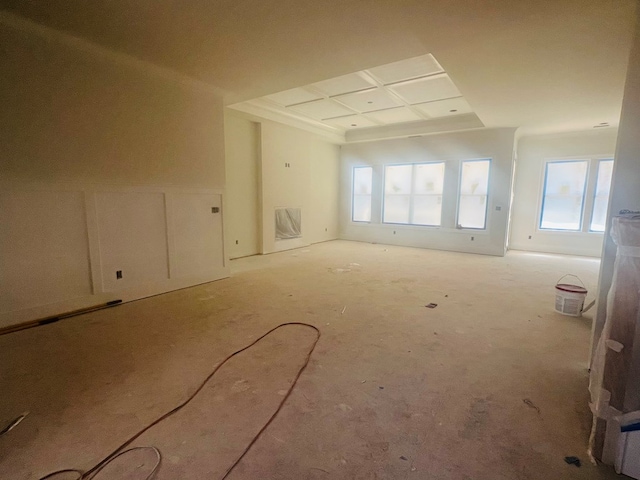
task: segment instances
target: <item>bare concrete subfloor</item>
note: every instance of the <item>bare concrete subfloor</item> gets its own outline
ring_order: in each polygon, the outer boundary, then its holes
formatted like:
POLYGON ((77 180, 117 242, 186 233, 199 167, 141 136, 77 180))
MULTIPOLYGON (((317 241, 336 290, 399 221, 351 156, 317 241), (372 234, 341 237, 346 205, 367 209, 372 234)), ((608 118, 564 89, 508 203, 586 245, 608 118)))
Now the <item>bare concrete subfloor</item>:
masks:
MULTIPOLYGON (((571 318, 553 312, 553 286, 562 273, 577 273, 594 293, 599 262, 594 259, 511 252, 504 258, 337 241, 262 257, 258 256, 232 261, 232 278, 127 304, 42 327, 0 337, 0 423, 29 410, 26 420, 0 439, 0 479, 36 479, 57 468, 88 469, 133 433, 184 399, 220 360, 279 323, 298 320, 318 326, 323 332, 310 364, 282 411, 229 478, 234 479, 484 479, 619 479, 609 468, 592 466, 586 454, 590 423, 586 370, 591 318, 571 318), (582 468, 563 463, 568 454, 582 458, 582 468)), ((230 361, 190 405, 137 440, 136 445, 156 445, 164 455, 157 479, 219 479, 277 406, 313 340, 313 332, 302 327, 286 327, 230 361)), ((148 451, 124 456, 97 478, 143 479, 152 461, 148 451)))

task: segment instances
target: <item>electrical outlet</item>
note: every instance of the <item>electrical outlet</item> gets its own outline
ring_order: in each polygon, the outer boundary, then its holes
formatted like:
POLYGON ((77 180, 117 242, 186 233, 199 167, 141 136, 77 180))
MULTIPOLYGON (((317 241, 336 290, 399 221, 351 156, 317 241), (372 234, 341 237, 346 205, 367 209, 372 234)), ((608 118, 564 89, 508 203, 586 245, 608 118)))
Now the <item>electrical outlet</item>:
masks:
POLYGON ((528 239, 531 240, 532 238, 531 234, 530 236, 529 234, 528 239))
POLYGON ((235 244, 238 245, 239 243, 239 241, 237 240, 235 240, 235 244))
POLYGON ((212 213, 219 213, 220 210, 219 207, 212 207, 212 213))
POLYGON ((122 279, 123 277, 122 272, 123 271, 119 270, 117 271, 116 272, 116 279, 122 279))

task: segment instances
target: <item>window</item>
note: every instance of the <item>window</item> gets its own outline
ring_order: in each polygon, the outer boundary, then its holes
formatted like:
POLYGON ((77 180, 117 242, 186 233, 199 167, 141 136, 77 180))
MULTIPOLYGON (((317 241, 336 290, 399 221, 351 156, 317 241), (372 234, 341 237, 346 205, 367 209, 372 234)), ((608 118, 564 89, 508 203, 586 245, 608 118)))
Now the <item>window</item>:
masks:
POLYGON ((546 164, 543 198, 540 223, 540 229, 580 231, 582 227, 582 221, 584 201, 584 196, 588 167, 588 161, 553 161, 546 164))
POLYGON ((397 166, 385 166, 385 186, 384 205, 383 222, 388 223, 395 223, 408 224, 410 217, 411 188, 413 171, 413 165, 401 165, 397 166))
POLYGON ((372 175, 373 171, 372 167, 355 167, 353 170, 353 188, 352 211, 352 221, 357 222, 371 222, 372 180, 372 175))
POLYGON ((388 223, 409 224, 431 226, 439 226, 441 222, 442 199, 445 167, 444 162, 431 163, 385 166, 385 180, 383 222, 388 223))
POLYGON ((613 168, 613 160, 608 159, 598 161, 598 171, 594 196, 592 215, 589 230, 593 232, 604 232, 605 228, 609 197, 613 168))
POLYGON ((457 223, 460 228, 486 229, 487 204, 490 166, 491 161, 487 159, 485 160, 477 160, 463 161, 461 170, 460 189, 457 218, 457 223))

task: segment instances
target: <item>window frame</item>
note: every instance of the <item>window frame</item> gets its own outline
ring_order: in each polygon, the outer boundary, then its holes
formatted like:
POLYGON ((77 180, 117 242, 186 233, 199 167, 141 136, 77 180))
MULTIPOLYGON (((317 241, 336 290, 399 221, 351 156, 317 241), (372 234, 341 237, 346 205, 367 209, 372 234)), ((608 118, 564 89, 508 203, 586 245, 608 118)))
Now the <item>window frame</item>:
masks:
MULTIPOLYGON (((603 162, 612 162, 612 175, 615 167, 615 158, 604 157, 602 158, 595 158, 591 159, 592 162, 596 162, 597 164, 595 171, 593 182, 593 194, 590 199, 591 212, 590 213, 587 228, 587 233, 602 234, 606 231, 606 216, 605 219, 605 228, 601 231, 592 229, 593 219, 595 211, 595 205, 597 196, 598 182, 601 167, 603 162)), ((608 206, 611 194, 611 184, 613 180, 613 175, 609 187, 609 193, 607 197, 607 212, 608 210, 608 206)))
POLYGON ((542 199, 538 222, 538 230, 549 232, 567 232, 574 233, 583 232, 584 225, 583 227, 585 208, 585 202, 590 175, 590 159, 583 159, 549 160, 545 161, 544 168, 544 178, 542 186, 542 199), (566 163, 586 163, 587 169, 584 182, 580 209, 580 214, 579 227, 575 229, 547 228, 542 227, 546 194, 547 188, 548 170, 549 164, 563 164, 566 163))
POLYGON ((442 228, 442 202, 445 196, 444 192, 445 184, 444 179, 446 174, 447 162, 442 160, 429 161, 410 163, 401 163, 383 164, 382 200, 381 225, 396 225, 417 227, 438 228, 442 228), (413 218, 414 210, 415 184, 416 178, 415 174, 416 166, 423 165, 433 165, 436 164, 442 164, 444 168, 443 179, 440 208, 440 224, 434 225, 418 223, 411 223, 413 218), (387 171, 387 167, 398 167, 400 166, 411 166, 411 189, 409 195, 409 209, 408 213, 409 219, 408 223, 389 222, 385 220, 386 189, 387 171))
POLYGON ((373 203, 373 166, 369 165, 357 165, 352 167, 351 190, 351 222, 356 223, 371 223, 373 215, 372 209, 373 203), (355 190, 355 173, 356 169, 369 169, 371 173, 371 193, 367 196, 369 196, 369 202, 370 216, 369 220, 354 220, 354 210, 355 202, 354 200, 356 195, 355 190))
POLYGON ((458 181, 457 201, 456 214, 456 225, 457 229, 463 230, 486 231, 487 227, 489 212, 488 208, 491 189, 491 175, 493 163, 491 158, 477 158, 479 159, 461 160, 460 163, 458 181), (461 226, 459 222, 460 208, 460 200, 462 196, 462 183, 463 165, 466 163, 481 162, 485 162, 489 161, 489 170, 487 180, 487 190, 485 207, 484 224, 483 228, 473 227, 467 227, 461 226))
POLYGON ((603 234, 603 232, 593 231, 590 230, 590 221, 593 211, 593 203, 595 196, 595 184, 598 179, 593 176, 594 164, 603 160, 614 160, 614 165, 616 164, 613 155, 594 155, 592 156, 578 156, 556 157, 547 158, 543 161, 541 174, 542 182, 538 190, 539 199, 538 204, 537 218, 535 227, 536 231, 544 234, 555 234, 564 235, 603 234), (551 163, 574 163, 577 162, 587 162, 587 170, 583 189, 581 210, 580 227, 577 229, 571 229, 541 228, 542 218, 545 200, 546 185, 548 173, 547 165, 551 163))

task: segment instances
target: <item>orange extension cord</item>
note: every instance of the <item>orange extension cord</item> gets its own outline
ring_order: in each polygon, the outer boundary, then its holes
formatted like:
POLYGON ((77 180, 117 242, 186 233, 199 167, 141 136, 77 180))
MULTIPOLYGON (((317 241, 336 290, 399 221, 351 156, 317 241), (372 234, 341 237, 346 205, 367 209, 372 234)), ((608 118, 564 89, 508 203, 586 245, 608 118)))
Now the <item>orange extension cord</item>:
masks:
POLYGON ((152 450, 156 455, 157 461, 153 469, 144 480, 150 480, 159 469, 161 461, 161 455, 159 450, 152 446, 142 446, 125 449, 130 444, 148 430, 174 414, 191 402, 218 371, 223 366, 232 358, 250 348, 275 331, 286 326, 303 326, 313 329, 317 334, 316 338, 307 354, 304 363, 297 373, 291 385, 274 412, 235 461, 227 470, 220 480, 226 479, 276 417, 295 387, 301 375, 306 368, 321 336, 320 330, 312 325, 300 322, 287 322, 273 328, 242 349, 236 351, 228 356, 220 363, 214 369, 188 398, 176 407, 162 415, 128 439, 116 449, 88 471, 84 472, 76 469, 67 469, 55 471, 44 476, 40 480, 52 479, 54 476, 66 473, 74 473, 78 475, 77 480, 85 480, 94 479, 106 466, 117 458, 131 451, 138 450, 152 450))

